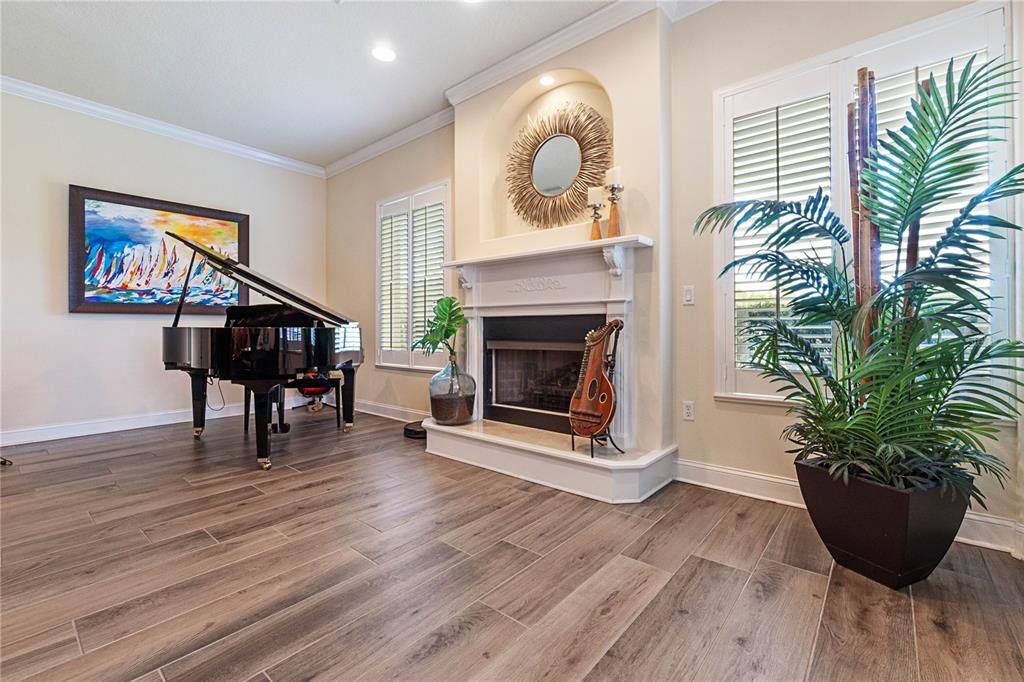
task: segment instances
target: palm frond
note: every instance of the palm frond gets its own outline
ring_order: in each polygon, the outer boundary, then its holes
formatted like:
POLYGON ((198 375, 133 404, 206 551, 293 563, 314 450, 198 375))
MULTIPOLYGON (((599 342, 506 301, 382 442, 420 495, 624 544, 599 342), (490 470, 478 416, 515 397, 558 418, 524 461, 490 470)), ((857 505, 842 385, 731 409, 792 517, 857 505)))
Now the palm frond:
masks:
POLYGON ((828 239, 842 245, 850 241, 850 234, 840 218, 831 210, 829 197, 819 187, 815 194, 800 202, 749 200, 724 204, 710 208, 700 214, 695 223, 694 232, 698 234, 721 231, 730 227, 737 232, 749 235, 757 235, 771 228, 764 240, 764 247, 768 249, 781 250, 793 244, 810 239, 828 239))
POLYGON ((993 133, 1001 128, 998 117, 991 114, 991 110, 1012 100, 1009 76, 1015 69, 998 58, 976 67, 973 56, 965 66, 959 79, 955 78, 951 59, 946 72, 946 88, 938 88, 933 76, 929 76, 929 87, 918 86, 917 98, 906 115, 907 123, 898 130, 889 130, 890 141, 882 141, 875 155, 867 161, 867 167, 862 177, 862 204, 870 210, 872 223, 878 227, 883 243, 898 244, 908 226, 919 220, 944 201, 964 193, 987 164, 987 153, 979 147, 984 143, 999 140, 993 133))

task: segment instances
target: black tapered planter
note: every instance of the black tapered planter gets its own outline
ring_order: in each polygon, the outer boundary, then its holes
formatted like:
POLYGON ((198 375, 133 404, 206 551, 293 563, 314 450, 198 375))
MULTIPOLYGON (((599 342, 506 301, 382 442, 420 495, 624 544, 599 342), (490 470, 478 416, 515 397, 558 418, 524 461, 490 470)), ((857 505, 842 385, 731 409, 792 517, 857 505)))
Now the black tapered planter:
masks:
POLYGON ((961 495, 948 491, 943 495, 939 486, 926 489, 899 489, 863 479, 850 478, 848 484, 831 478, 826 468, 796 461, 796 469, 801 491, 811 519, 820 537, 837 563, 895 590, 926 578, 942 560, 958 533, 969 502, 961 495))

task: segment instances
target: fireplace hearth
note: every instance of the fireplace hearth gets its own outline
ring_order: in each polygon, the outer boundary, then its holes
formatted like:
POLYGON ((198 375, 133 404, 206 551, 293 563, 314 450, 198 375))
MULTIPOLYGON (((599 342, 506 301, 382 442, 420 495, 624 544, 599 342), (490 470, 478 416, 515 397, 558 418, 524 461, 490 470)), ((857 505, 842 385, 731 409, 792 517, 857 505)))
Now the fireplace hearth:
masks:
POLYGON ((484 370, 484 417, 488 419, 569 434, 568 411, 569 403, 577 383, 586 332, 605 323, 606 317, 599 315, 570 315, 562 316, 485 317, 483 326, 484 370))

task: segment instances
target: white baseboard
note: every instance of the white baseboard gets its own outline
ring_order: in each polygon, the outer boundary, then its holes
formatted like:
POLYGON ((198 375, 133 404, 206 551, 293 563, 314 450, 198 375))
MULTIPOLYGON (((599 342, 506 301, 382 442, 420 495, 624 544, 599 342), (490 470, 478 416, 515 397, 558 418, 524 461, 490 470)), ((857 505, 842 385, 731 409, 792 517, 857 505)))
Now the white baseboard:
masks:
MULTIPOLYGON (((192 410, 185 409, 97 420, 71 422, 63 424, 4 431, 0 432, 0 445, 7 446, 49 441, 66 438, 127 430, 183 422, 192 422, 192 410)), ((243 414, 244 402, 226 404, 221 411, 207 410, 206 420, 211 420, 243 414)), ((305 404, 306 398, 294 394, 287 399, 287 406, 292 407, 305 404)))
MULTIPOLYGON (((683 459, 679 459, 676 480, 746 496, 798 507, 805 508, 797 480, 763 473, 683 459)), ((1024 525, 1016 523, 1011 519, 974 511, 968 511, 957 539, 963 543, 1009 552, 1024 556, 1024 525)))
POLYGON ((356 399, 355 408, 357 411, 404 422, 408 422, 421 420, 430 416, 431 413, 398 406, 356 399))

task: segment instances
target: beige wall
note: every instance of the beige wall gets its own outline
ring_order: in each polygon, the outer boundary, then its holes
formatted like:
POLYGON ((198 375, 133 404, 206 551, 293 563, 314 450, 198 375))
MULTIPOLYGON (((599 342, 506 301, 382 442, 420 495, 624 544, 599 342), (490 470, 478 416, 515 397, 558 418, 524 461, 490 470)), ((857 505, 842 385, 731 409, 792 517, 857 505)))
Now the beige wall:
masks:
MULTIPOLYGON (((894 3, 832 2, 813 3, 721 2, 673 25, 672 84, 674 223, 677 236, 675 271, 677 286, 695 284, 698 305, 679 308, 675 330, 677 400, 695 400, 697 421, 676 423, 681 458, 792 478, 792 461, 778 435, 791 420, 780 407, 726 403, 713 399, 715 362, 713 293, 715 273, 712 264, 712 239, 692 237, 691 227, 697 214, 714 203, 712 125, 714 91, 953 8, 961 3, 894 3)), ((1013 517, 1013 483, 1005 492, 986 480, 990 513, 1013 517)), ((995 450, 1009 462, 1016 456, 1014 431, 1007 429, 995 450)))
POLYGON ((366 361, 356 376, 356 400, 373 410, 373 403, 426 412, 430 410, 427 392, 428 372, 376 367, 376 305, 375 296, 376 264, 376 203, 440 181, 450 180, 454 174, 453 126, 448 126, 328 179, 327 184, 327 304, 362 324, 366 361))
MULTIPOLYGON (((321 301, 324 295, 325 180, 254 162, 6 94, 2 98, 2 232, 0 236, 2 355, 1 429, 5 432, 38 427, 129 418, 187 409, 190 403, 187 376, 162 370, 160 328, 171 323, 168 315, 69 314, 67 310, 68 184, 76 184, 250 214, 251 263, 255 268, 321 301)), ((182 325, 220 325, 224 320, 205 316, 183 318, 182 325)), ((225 387, 228 402, 240 402, 240 393, 225 387)))

